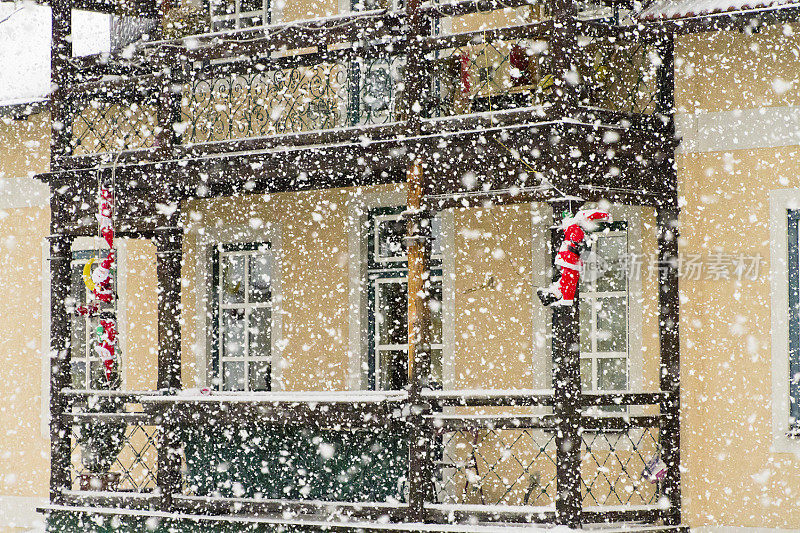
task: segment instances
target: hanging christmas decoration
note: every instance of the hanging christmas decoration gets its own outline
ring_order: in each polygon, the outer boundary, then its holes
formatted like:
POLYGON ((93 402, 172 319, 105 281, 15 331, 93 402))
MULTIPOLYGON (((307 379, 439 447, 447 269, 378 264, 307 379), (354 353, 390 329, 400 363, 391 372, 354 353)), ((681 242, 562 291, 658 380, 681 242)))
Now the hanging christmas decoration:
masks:
POLYGON ((97 218, 98 222, 98 232, 110 249, 103 260, 98 263, 98 257, 91 258, 84 267, 82 274, 83 281, 88 291, 88 296, 86 305, 79 306, 76 311, 80 316, 98 317, 99 321, 96 330, 96 339, 94 349, 102 361, 106 380, 110 384, 114 374, 115 357, 117 338, 116 308, 112 274, 115 264, 113 213, 113 195, 112 190, 106 187, 100 187, 97 218))
POLYGON ((548 306, 572 306, 579 281, 583 264, 580 256, 583 250, 588 249, 594 242, 593 234, 601 230, 612 221, 611 216, 607 212, 596 209, 579 210, 574 216, 565 215, 561 227, 564 232, 564 238, 553 264, 561 270, 558 279, 548 287, 538 289, 537 293, 543 305, 548 306))

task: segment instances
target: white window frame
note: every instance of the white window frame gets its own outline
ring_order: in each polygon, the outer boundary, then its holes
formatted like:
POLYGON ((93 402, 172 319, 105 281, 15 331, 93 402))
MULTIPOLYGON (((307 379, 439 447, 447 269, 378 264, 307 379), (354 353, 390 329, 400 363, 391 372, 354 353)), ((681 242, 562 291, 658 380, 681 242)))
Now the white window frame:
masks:
MULTIPOLYGON (((195 339, 192 347, 195 357, 195 387, 212 387, 211 379, 213 362, 211 357, 214 352, 211 317, 214 316, 214 298, 212 292, 214 255, 218 246, 222 244, 239 244, 257 242, 269 242, 272 250, 272 270, 271 274, 272 292, 271 351, 271 391, 285 390, 283 379, 283 369, 285 365, 283 350, 285 346, 282 324, 283 306, 282 283, 282 229, 278 221, 266 221, 263 227, 255 229, 249 225, 206 226, 199 224, 190 224, 187 234, 195 238, 195 273, 196 300, 195 309, 195 339)), ((236 392, 226 392, 226 394, 236 394, 236 392)))
MULTIPOLYGON (((371 226, 368 220, 370 211, 377 208, 402 206, 406 204, 406 184, 398 184, 393 187, 380 190, 356 189, 348 200, 348 228, 349 282, 348 299, 349 306, 348 321, 349 330, 348 345, 349 360, 347 382, 347 390, 369 390, 369 352, 368 295, 369 289, 367 275, 367 232, 371 226)), ((455 381, 454 358, 455 342, 455 300, 454 296, 455 250, 453 212, 448 210, 441 212, 442 274, 442 385, 445 390, 452 388, 455 381)))
MULTIPOLYGON (((601 390, 597 388, 598 380, 598 363, 600 359, 625 359, 626 374, 625 378, 626 386, 622 391, 630 390, 631 376, 631 352, 630 341, 631 333, 630 329, 631 321, 631 301, 630 292, 632 279, 626 275, 626 291, 602 292, 588 291, 582 286, 579 295, 581 307, 599 298, 625 298, 625 344, 626 350, 622 352, 598 352, 597 347, 598 338, 596 334, 597 318, 597 309, 595 305, 590 305, 591 319, 591 330, 593 334, 591 340, 591 350, 587 353, 581 351, 580 356, 581 361, 587 359, 592 361, 591 387, 583 390, 587 392, 617 392, 613 390, 601 390)), ((629 229, 630 223, 626 220, 626 228, 622 230, 617 230, 606 232, 598 236, 598 240, 610 237, 625 236, 627 253, 632 254, 629 229)), ((597 282, 592 280, 592 284, 597 282)))
POLYGON ((267 26, 274 23, 272 5, 272 0, 262 0, 262 9, 254 11, 241 12, 241 0, 234 0, 234 9, 233 13, 227 14, 213 14, 213 1, 209 2, 209 14, 211 21, 212 31, 229 31, 267 26), (257 16, 262 16, 262 25, 251 25, 241 26, 241 20, 257 16), (217 29, 217 24, 232 21, 234 21, 234 28, 223 28, 217 29))
POLYGON ((788 211, 800 209, 800 189, 770 190, 770 260, 771 314, 772 402, 772 443, 770 451, 774 453, 791 453, 800 456, 800 438, 790 436, 789 377, 790 352, 789 347, 789 312, 788 247, 788 211))
MULTIPOLYGON (((245 243, 249 248, 227 251, 222 249, 225 245, 217 245, 215 267, 222 269, 223 257, 245 257, 243 287, 244 302, 240 303, 225 303, 223 297, 223 291, 224 283, 221 276, 221 272, 217 274, 216 299, 216 330, 214 352, 216 356, 218 384, 212 384, 216 390, 228 392, 258 392, 250 389, 250 363, 270 363, 270 390, 271 388, 272 362, 271 349, 269 356, 251 356, 250 351, 249 332, 247 326, 243 331, 244 343, 242 356, 229 356, 225 355, 222 348, 224 340, 224 311, 239 310, 244 312, 246 326, 249 325, 249 318, 253 310, 264 309, 270 309, 270 317, 273 309, 270 283, 270 299, 266 302, 248 302, 250 282, 249 269, 250 256, 267 253, 269 257, 270 282, 274 270, 273 263, 273 252, 270 242, 245 243), (243 363, 244 369, 243 379, 244 389, 234 391, 225 389, 225 377, 223 369, 225 363, 243 363), (258 246, 250 249, 250 245, 258 246)), ((273 334, 270 329, 270 339, 273 334)))
MULTIPOLYGON (((50 247, 48 239, 44 238, 42 242, 42 310, 42 328, 41 351, 42 355, 41 390, 41 423, 40 430, 43 438, 49 439, 50 435, 50 362, 53 356, 50 345, 51 315, 50 308, 51 296, 50 247)), ((128 270, 127 245, 125 239, 117 239, 115 243, 117 270, 116 282, 118 342, 123 357, 130 353, 128 348, 127 293, 128 270)), ((74 240, 71 252, 87 250, 108 250, 102 238, 81 237, 74 240)), ((128 374, 128 368, 123 359, 120 370, 121 390, 127 390, 128 374)))

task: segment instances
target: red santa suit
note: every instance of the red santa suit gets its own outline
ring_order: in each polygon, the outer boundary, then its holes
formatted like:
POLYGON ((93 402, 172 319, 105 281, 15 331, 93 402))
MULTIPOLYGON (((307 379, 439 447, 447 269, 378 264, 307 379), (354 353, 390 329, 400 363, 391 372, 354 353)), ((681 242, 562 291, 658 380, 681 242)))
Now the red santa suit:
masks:
POLYGON ((105 240, 109 247, 113 249, 114 231, 112 217, 113 219, 113 200, 110 189, 102 188, 100 192, 100 201, 99 212, 97 215, 100 232, 100 234, 105 240))
POLYGON ((98 354, 103 363, 106 377, 110 382, 114 366, 115 348, 117 340, 116 320, 110 318, 101 318, 99 322, 100 326, 98 329, 99 337, 98 342, 95 346, 95 350, 98 354))
POLYGON ((111 270, 114 264, 114 251, 112 248, 107 256, 92 273, 91 277, 95 287, 93 292, 96 300, 100 302, 109 303, 113 300, 113 296, 111 270))
POLYGON ((573 303, 583 265, 580 255, 582 251, 593 243, 592 234, 601 228, 601 223, 611 223, 611 217, 607 212, 595 209, 578 210, 574 217, 566 217, 562 222, 562 228, 564 232, 564 238, 554 262, 555 266, 560 267, 560 274, 558 279, 548 287, 538 289, 537 293, 544 306, 571 306, 573 303))

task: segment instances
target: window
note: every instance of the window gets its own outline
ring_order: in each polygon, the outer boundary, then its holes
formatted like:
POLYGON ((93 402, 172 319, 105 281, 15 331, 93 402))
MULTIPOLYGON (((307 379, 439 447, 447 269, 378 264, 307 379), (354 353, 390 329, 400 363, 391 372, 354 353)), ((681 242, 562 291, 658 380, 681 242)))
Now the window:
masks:
MULTIPOLYGON (((400 214, 402 208, 379 208, 370 211, 369 218, 367 275, 369 287, 369 384, 371 389, 388 390, 400 390, 408 384, 407 349, 407 259, 404 241, 406 226, 400 214)), ((432 344, 432 365, 434 385, 442 385, 442 316, 441 227, 439 219, 434 219, 432 229, 434 238, 431 270, 432 278, 431 304, 433 333, 432 344)))
POLYGON ((226 391, 267 391, 271 389, 272 297, 272 275, 273 265, 272 254, 268 243, 218 245, 214 260, 214 284, 215 292, 213 349, 212 382, 216 388, 226 391))
POLYGON ((627 390, 629 381, 628 341, 629 337, 629 311, 628 278, 625 268, 628 251, 628 237, 626 223, 613 223, 610 231, 599 235, 586 261, 580 288, 580 331, 581 347, 580 360, 582 390, 589 392, 627 390))
MULTIPOLYGON (((83 390, 102 388, 107 388, 105 375, 102 362, 94 348, 97 336, 95 332, 99 325, 99 316, 83 316, 71 311, 70 316, 70 347, 72 382, 72 388, 83 390)), ((85 266, 90 260, 99 254, 95 251, 89 250, 73 251, 71 265, 70 300, 67 305, 70 311, 87 303, 88 290, 83 282, 83 271, 85 266)), ((121 351, 118 343, 115 352, 118 363, 118 368, 121 368, 121 351)), ((101 304, 100 311, 113 311, 113 304, 101 304)), ((112 271, 113 281, 113 288, 117 289, 116 268, 112 271)))
POLYGON ((793 433, 797 433, 800 419, 800 263, 798 255, 800 248, 798 225, 800 218, 800 210, 788 210, 788 256, 789 336, 789 423, 793 433))
POLYGON ((219 31, 248 28, 271 24, 271 7, 270 0, 211 0, 210 9, 213 31, 219 31))

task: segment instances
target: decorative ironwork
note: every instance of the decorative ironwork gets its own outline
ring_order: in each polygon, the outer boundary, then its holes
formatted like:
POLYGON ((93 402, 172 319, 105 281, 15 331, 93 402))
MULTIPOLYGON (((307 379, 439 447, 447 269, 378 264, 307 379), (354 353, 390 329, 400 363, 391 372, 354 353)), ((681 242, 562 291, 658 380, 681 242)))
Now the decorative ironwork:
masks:
POLYGON ((651 483, 643 474, 647 461, 658 453, 659 448, 658 435, 658 428, 632 428, 622 431, 586 431, 582 434, 581 483, 584 506, 637 505, 657 505, 660 495, 660 483, 651 483))
POLYGON ((438 503, 455 504, 532 506, 550 506, 554 504, 556 495, 556 456, 555 433, 551 430, 529 428, 509 430, 491 429, 461 430, 445 433, 442 442, 442 458, 438 469, 436 490, 438 503))
POLYGON ((394 120, 397 81, 403 60, 397 56, 373 59, 369 61, 335 62, 270 71, 256 67, 245 73, 232 73, 223 77, 199 78, 184 86, 181 123, 178 129, 182 134, 182 142, 193 143, 332 129, 340 127, 388 123, 394 120))

